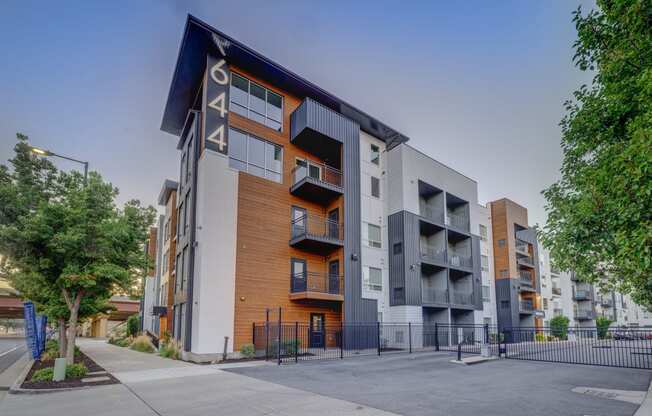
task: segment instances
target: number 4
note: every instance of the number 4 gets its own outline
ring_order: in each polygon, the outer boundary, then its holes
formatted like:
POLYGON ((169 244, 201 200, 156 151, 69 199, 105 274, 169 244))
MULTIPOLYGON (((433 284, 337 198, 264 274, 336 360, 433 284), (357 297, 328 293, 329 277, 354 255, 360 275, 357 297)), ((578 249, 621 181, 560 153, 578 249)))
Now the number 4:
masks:
POLYGON ((213 133, 208 136, 206 140, 213 143, 217 144, 219 151, 223 153, 225 149, 227 143, 224 139, 224 125, 220 125, 213 133))

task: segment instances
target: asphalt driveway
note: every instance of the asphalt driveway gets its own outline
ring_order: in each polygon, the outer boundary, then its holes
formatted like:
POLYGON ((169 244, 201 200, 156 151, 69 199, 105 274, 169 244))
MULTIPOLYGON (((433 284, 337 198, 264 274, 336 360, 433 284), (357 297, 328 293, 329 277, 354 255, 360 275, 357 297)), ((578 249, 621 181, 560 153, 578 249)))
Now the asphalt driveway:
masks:
POLYGON ((652 371, 579 365, 544 363, 506 359, 470 366, 463 366, 449 362, 452 357, 446 353, 421 353, 386 357, 362 357, 350 359, 232 369, 228 371, 302 390, 352 402, 378 409, 405 415, 449 415, 462 416, 493 415, 510 416, 588 415, 631 416, 639 405, 613 399, 611 394, 598 393, 594 390, 584 394, 571 391, 577 387, 589 387, 593 389, 613 389, 642 392, 647 390, 652 376, 652 371))

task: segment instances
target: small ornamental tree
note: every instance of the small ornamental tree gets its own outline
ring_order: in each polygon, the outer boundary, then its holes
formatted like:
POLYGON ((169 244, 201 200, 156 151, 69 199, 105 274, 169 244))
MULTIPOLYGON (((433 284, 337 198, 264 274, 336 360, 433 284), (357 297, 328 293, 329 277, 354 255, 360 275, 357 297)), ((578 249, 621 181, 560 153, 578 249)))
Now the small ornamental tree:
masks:
POLYGON ((562 340, 566 340, 568 332, 569 320, 566 316, 556 316, 551 319, 549 324, 550 330, 552 336, 562 340))
POLYGON ((613 322, 612 320, 608 318, 603 316, 600 316, 596 318, 596 323, 597 335, 599 339, 603 339, 607 338, 608 331, 609 327, 613 322))

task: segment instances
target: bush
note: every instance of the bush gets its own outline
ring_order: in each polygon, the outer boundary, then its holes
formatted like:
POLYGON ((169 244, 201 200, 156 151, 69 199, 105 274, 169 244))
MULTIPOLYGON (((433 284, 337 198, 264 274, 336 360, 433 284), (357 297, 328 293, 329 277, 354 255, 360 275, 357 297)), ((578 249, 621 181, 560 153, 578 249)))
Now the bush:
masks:
POLYGON ((602 316, 596 318, 597 335, 599 339, 605 339, 609 336, 608 331, 609 327, 613 321, 606 317, 602 316))
POLYGON ((240 354, 245 358, 254 358, 255 356, 255 348, 253 344, 245 344, 241 346, 240 350, 240 354))
POLYGON ((122 347, 128 347, 131 343, 129 339, 125 338, 116 337, 112 337, 107 341, 111 344, 122 347))
POLYGON ((284 343, 283 344, 285 350, 285 354, 290 355, 295 355, 297 352, 300 346, 300 340, 291 340, 293 341, 288 341, 284 343))
POLYGON ((140 329, 140 319, 139 315, 135 314, 137 315, 132 315, 127 319, 126 330, 126 335, 129 336, 135 337, 138 333, 140 329))
MULTIPOLYGON (((75 378, 82 378, 86 375, 88 371, 84 364, 78 364, 66 365, 66 379, 75 378)), ((54 368, 52 366, 47 368, 41 369, 34 372, 32 376, 31 381, 35 382, 40 381, 52 381, 54 368)))
MULTIPOLYGON (((59 345, 58 340, 50 339, 46 343, 44 351, 46 355, 41 358, 42 361, 47 361, 46 357, 52 359, 59 357, 59 345)), ((74 356, 79 358, 81 352, 78 346, 75 346, 74 351, 74 356)))
POLYGON ((144 335, 136 337, 130 346, 131 349, 136 351, 148 353, 153 353, 155 350, 155 348, 148 336, 144 335))
POLYGON ((551 335, 561 340, 565 340, 567 339, 569 319, 564 316, 556 316, 550 320, 550 327, 551 335))
POLYGON ((176 360, 180 358, 180 349, 177 343, 173 340, 169 340, 168 342, 162 343, 159 349, 159 354, 161 357, 174 359, 176 360))
POLYGON ((537 342, 546 342, 547 340, 547 338, 545 334, 540 333, 536 333, 535 336, 536 343, 537 342))

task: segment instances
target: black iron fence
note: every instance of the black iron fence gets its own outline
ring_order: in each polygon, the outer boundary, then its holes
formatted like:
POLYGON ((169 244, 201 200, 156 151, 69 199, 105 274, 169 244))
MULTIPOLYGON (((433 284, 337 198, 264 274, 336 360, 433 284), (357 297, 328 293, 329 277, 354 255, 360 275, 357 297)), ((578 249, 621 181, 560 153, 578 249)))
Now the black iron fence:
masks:
POLYGON ((597 327, 543 328, 520 328, 503 329, 502 336, 501 354, 510 359, 515 359, 563 363, 646 369, 652 369, 652 328, 601 328, 597 327))
POLYGON ((497 353, 500 338, 495 327, 487 325, 458 324, 454 325, 431 323, 356 323, 312 325, 308 323, 296 322, 292 323, 286 322, 279 324, 275 322, 253 324, 253 342, 257 356, 279 362, 296 362, 305 360, 338 359, 367 355, 379 355, 425 351, 460 351, 466 354, 480 354, 482 345, 488 345, 497 353))

